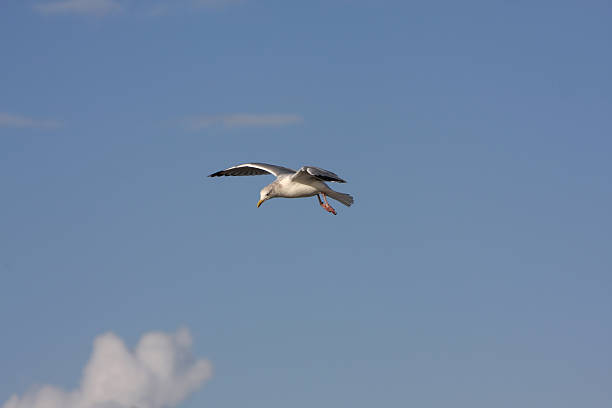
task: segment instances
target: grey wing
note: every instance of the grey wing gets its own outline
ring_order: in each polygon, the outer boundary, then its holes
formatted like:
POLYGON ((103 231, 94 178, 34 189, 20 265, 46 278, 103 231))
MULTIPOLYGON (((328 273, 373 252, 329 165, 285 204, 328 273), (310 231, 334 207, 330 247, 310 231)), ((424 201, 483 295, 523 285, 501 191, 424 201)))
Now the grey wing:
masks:
POLYGON ((294 174, 295 170, 279 166, 262 163, 247 163, 231 167, 227 169, 219 171, 209 175, 208 177, 233 176, 249 176, 267 174, 271 174, 277 177, 282 174, 294 174))
POLYGON ((313 179, 312 178, 324 181, 344 183, 347 182, 334 173, 317 167, 309 166, 304 166, 293 176, 294 180, 298 181, 302 180, 313 179))

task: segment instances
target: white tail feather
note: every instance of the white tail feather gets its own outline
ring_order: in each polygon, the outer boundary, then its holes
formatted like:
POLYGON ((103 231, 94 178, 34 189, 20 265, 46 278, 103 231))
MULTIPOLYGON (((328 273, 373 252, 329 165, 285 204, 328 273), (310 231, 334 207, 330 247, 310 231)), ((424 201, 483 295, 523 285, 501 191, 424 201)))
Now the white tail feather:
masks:
POLYGON ((327 192, 327 195, 332 198, 338 201, 346 206, 350 206, 353 204, 354 200, 352 196, 348 194, 335 191, 331 191, 327 192))

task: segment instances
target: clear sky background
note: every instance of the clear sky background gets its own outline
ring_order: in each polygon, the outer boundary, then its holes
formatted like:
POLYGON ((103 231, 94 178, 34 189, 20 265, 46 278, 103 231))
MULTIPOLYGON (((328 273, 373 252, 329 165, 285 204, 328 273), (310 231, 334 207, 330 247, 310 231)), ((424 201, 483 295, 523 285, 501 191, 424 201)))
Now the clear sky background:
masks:
POLYGON ((181 407, 473 407, 611 407, 612 401, 612 7, 608 1, 275 1, 1 0, 0 12, 0 404, 49 384, 66 391, 78 389, 96 337, 111 332, 133 349, 142 335, 153 331, 191 333, 193 358, 209 360, 213 377, 176 403, 181 407), (356 197, 351 209, 336 203, 337 217, 324 212, 314 199, 274 199, 256 209, 259 191, 272 177, 206 179, 212 172, 249 160, 298 167, 307 164, 330 169, 349 182, 335 187, 356 197))

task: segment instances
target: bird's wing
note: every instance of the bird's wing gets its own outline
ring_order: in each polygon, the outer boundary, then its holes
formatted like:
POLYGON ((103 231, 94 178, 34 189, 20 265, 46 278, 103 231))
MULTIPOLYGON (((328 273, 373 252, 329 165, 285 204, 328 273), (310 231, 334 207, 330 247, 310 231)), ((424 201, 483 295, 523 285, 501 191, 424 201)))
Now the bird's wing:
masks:
POLYGON ((334 182, 345 183, 347 182, 334 173, 320 168, 309 166, 304 166, 297 172, 292 176, 293 180, 299 182, 308 183, 309 180, 317 179, 317 180, 334 182))
POLYGON ((249 176, 267 174, 271 174, 277 177, 282 174, 294 174, 295 170, 279 166, 262 163, 247 163, 231 167, 227 169, 219 171, 208 176, 210 177, 231 176, 249 176))

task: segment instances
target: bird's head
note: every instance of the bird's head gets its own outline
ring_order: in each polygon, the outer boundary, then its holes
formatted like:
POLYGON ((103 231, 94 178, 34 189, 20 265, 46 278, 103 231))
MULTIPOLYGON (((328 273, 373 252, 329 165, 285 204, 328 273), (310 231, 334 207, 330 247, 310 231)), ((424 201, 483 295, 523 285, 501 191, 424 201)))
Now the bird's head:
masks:
POLYGON ((260 194, 260 199, 257 204, 258 209, 263 203, 269 199, 276 197, 275 191, 274 184, 271 184, 261 189, 260 194))

